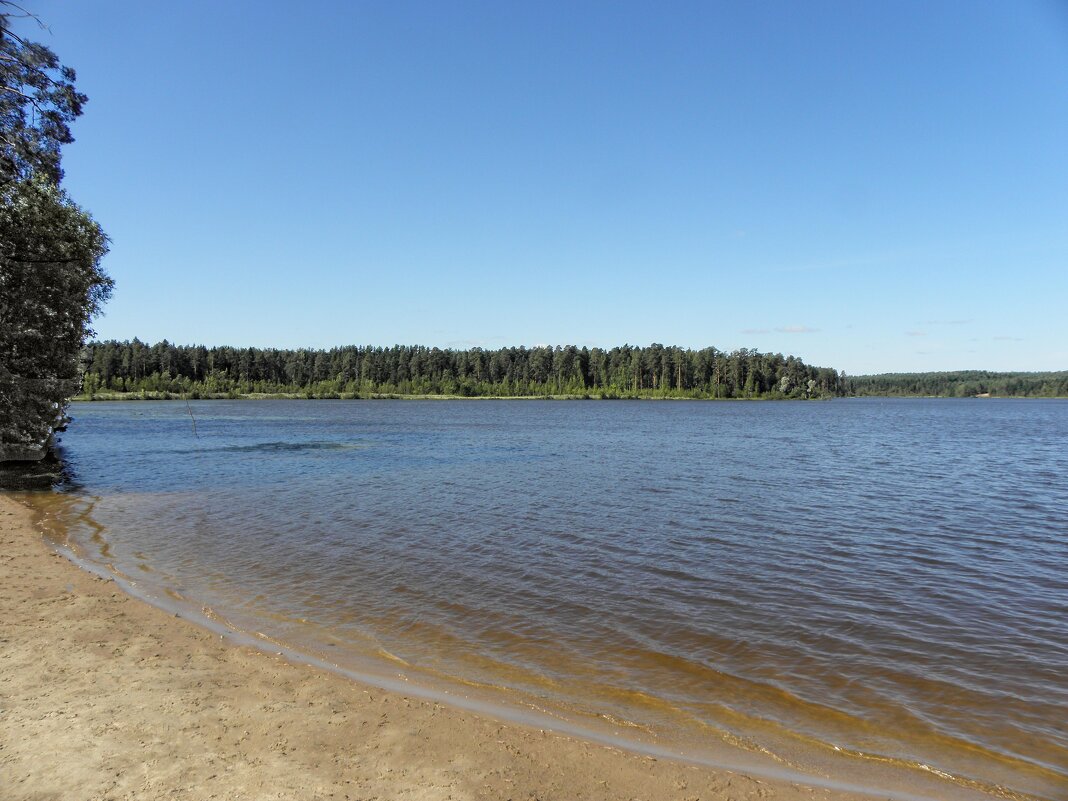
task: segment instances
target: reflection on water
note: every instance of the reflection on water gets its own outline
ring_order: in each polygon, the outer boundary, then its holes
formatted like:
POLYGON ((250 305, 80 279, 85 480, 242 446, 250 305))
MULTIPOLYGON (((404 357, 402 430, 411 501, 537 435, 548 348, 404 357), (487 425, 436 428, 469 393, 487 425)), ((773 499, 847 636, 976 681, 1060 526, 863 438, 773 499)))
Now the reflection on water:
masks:
POLYGON ((1068 785, 1068 403, 1057 401, 858 401, 821 403, 433 402, 194 402, 198 436, 194 438, 184 403, 79 404, 64 443, 80 487, 62 513, 85 552, 128 576, 205 605, 231 620, 312 649, 329 648, 337 661, 377 655, 408 675, 500 689, 554 714, 610 720, 691 748, 711 738, 741 742, 802 765, 822 748, 927 766, 970 783, 1057 799, 1068 785))

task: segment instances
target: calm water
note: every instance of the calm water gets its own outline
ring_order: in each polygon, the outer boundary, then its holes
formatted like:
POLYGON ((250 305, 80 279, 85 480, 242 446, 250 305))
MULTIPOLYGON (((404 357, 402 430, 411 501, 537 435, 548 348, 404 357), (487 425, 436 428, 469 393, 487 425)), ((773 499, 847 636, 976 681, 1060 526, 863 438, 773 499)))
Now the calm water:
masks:
POLYGON ((866 400, 817 403, 585 402, 194 402, 197 437, 184 403, 79 404, 64 442, 80 487, 51 510, 88 554, 147 586, 205 605, 228 621, 344 662, 375 659, 415 680, 456 682, 570 719, 603 721, 688 748, 724 741, 818 771, 821 759, 865 759, 872 765, 926 766, 953 776, 956 784, 1052 798, 1068 798, 1068 401, 866 400))

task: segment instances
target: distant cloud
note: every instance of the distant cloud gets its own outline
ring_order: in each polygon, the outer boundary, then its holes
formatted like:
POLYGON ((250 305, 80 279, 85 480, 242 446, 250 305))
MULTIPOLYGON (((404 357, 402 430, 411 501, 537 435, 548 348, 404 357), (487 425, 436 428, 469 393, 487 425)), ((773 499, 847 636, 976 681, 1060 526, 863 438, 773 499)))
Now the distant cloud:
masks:
POLYGON ((502 343, 507 338, 503 336, 493 336, 479 339, 472 339, 454 340, 446 342, 446 347, 453 348, 463 348, 486 347, 492 344, 502 343))
POLYGON ((911 257, 909 253, 903 251, 899 252, 885 252, 853 255, 840 258, 823 259, 811 262, 789 264, 778 268, 776 272, 802 273, 847 270, 865 270, 882 265, 893 265, 911 257))
POLYGON ((912 330, 909 331, 905 332, 906 335, 912 337, 923 337, 929 335, 924 331, 912 330))
POLYGON ((995 336, 992 338, 996 341, 1013 341, 1018 342, 1023 341, 1023 338, 1014 336, 1000 335, 999 336, 995 336))
MULTIPOLYGON (((782 326, 774 328, 775 332, 789 334, 802 334, 815 333, 821 330, 802 325, 792 325, 790 326, 782 326)), ((747 328, 740 331, 741 334, 750 335, 758 335, 771 333, 771 329, 765 328, 747 328)))

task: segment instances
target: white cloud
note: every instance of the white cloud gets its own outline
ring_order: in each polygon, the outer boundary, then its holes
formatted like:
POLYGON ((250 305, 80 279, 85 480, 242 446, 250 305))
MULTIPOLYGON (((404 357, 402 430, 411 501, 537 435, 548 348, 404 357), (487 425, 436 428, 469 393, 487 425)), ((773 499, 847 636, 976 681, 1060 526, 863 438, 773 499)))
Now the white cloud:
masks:
POLYGON ((502 336, 493 336, 479 339, 465 339, 448 341, 445 346, 451 348, 499 347, 500 343, 504 342, 506 338, 502 336))

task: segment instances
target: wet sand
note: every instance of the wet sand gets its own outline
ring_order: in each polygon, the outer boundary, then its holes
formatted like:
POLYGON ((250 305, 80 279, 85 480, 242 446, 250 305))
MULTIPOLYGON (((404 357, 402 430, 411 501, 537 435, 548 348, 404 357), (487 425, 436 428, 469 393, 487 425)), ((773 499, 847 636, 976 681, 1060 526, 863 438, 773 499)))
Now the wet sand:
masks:
POLYGON ((893 797, 834 790, 654 758, 531 727, 507 723, 432 701, 386 691, 249 647, 238 646, 208 630, 126 595, 114 582, 81 570, 45 545, 27 508, 0 494, 0 796, 6 801, 118 799, 671 799, 831 799, 838 801, 893 797))

